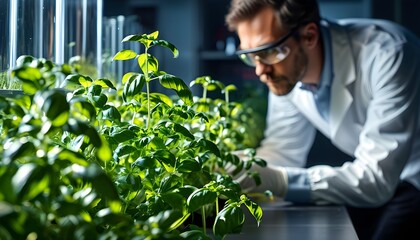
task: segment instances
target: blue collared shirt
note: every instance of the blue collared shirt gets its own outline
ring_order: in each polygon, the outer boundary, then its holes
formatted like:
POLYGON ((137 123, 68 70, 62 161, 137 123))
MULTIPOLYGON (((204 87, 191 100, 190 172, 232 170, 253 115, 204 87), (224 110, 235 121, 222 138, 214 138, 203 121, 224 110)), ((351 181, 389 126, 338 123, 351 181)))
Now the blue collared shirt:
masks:
POLYGON ((320 27, 321 35, 323 41, 324 53, 324 63, 319 84, 317 85, 301 83, 300 88, 309 91, 313 93, 315 102, 318 110, 321 116, 327 121, 329 120, 330 98, 330 93, 331 85, 333 77, 333 72, 330 34, 328 29, 324 27, 320 27))
MULTIPOLYGON (((329 30, 325 27, 321 26, 321 33, 324 49, 324 63, 319 84, 320 85, 307 84, 301 83, 299 87, 302 89, 312 92, 314 97, 315 103, 320 114, 326 121, 329 121, 330 99, 330 91, 333 78, 332 50, 329 30)), ((292 199, 299 199, 303 202, 309 202, 310 198, 310 186, 308 174, 303 169, 289 168, 287 169, 289 189, 290 188, 295 190, 286 193, 285 200, 292 199)))

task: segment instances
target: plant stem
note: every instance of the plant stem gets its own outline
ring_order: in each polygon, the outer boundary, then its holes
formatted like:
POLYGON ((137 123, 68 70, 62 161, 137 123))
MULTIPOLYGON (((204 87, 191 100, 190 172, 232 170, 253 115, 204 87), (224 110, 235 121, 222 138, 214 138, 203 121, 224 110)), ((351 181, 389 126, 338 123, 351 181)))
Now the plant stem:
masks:
POLYGON ((202 217, 203 231, 205 235, 206 233, 206 224, 205 209, 203 205, 202 210, 202 217))
POLYGON ((207 95, 207 90, 205 86, 203 89, 203 99, 206 99, 207 95))
POLYGON ((220 214, 219 213, 219 205, 218 198, 217 198, 215 203, 216 205, 216 215, 220 214))
MULTIPOLYGON (((125 200, 126 200, 125 202, 125 206, 123 212, 123 213, 127 213, 126 212, 128 208, 129 202, 126 198, 125 200)), ((130 190, 127 195, 128 196, 130 196, 131 192, 130 190)))
MULTIPOLYGON (((146 80, 147 97, 147 105, 148 113, 147 117, 146 128, 149 129, 150 125, 150 123, 149 125, 151 117, 150 108, 150 92, 149 81, 146 80)), ((147 77, 146 78, 147 80, 147 77)))
POLYGON ((146 81, 147 101, 147 110, 148 112, 146 125, 146 129, 149 129, 151 116, 150 111, 150 91, 149 80, 150 82, 148 71, 148 49, 146 46, 145 51, 146 60, 145 58, 146 69, 145 73, 144 73, 146 81))

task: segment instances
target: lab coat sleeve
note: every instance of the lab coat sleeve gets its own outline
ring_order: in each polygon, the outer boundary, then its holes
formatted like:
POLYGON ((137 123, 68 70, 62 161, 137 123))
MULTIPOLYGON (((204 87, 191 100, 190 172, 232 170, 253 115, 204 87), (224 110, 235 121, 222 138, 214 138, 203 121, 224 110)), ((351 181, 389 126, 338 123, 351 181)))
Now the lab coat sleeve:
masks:
POLYGON ((315 129, 286 96, 276 96, 270 92, 268 100, 267 119, 267 127, 264 133, 265 137, 257 151, 257 156, 265 160, 272 166, 281 166, 304 167, 306 162, 307 156, 313 143, 316 133, 315 129))
MULTIPOLYGON (((416 136, 419 107, 419 69, 420 63, 418 59, 419 52, 418 47, 413 47, 409 43, 405 43, 400 48, 378 49, 370 51, 373 56, 370 63, 366 62, 363 66, 370 66, 364 69, 370 78, 366 86, 370 88, 371 94, 371 99, 368 105, 366 119, 359 137, 359 143, 355 151, 355 161, 346 163, 340 167, 318 166, 312 167, 306 170, 300 170, 300 175, 308 177, 309 181, 302 181, 310 188, 312 201, 319 203, 326 202, 340 204, 346 204, 359 207, 374 207, 382 205, 391 198, 400 179, 400 175, 411 153, 413 140, 416 136)), ((292 170, 289 179, 288 200, 294 201, 293 192, 297 190, 290 181, 293 176, 292 170)))

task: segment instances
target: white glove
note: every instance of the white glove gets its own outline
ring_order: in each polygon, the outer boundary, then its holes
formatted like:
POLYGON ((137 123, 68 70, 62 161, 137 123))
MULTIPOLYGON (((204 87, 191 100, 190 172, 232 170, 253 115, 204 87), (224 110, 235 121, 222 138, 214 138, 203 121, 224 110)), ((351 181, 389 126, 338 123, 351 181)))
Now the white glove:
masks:
MULTIPOLYGON (((240 184, 244 192, 253 193, 263 193, 268 190, 272 192, 276 197, 282 197, 286 194, 288 181, 287 173, 284 167, 272 166, 269 164, 265 167, 261 167, 253 163, 253 165, 249 171, 243 170, 239 173, 231 177, 240 184), (248 175, 248 172, 258 172, 261 179, 261 184, 257 186, 254 179, 248 175)), ((233 153, 242 159, 246 160, 247 156, 244 155, 242 151, 238 151, 233 153)), ((224 170, 231 173, 237 168, 233 165, 226 166, 224 170)))

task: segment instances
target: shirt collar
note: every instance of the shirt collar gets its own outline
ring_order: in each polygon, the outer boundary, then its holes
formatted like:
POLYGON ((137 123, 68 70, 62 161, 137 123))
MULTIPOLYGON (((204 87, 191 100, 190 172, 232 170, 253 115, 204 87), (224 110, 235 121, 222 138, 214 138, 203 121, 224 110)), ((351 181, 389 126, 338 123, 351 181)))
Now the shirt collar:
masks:
POLYGON ((331 41, 329 29, 321 23, 320 27, 321 37, 323 42, 324 52, 324 63, 319 84, 307 84, 300 82, 299 86, 301 89, 310 91, 314 93, 315 94, 324 91, 330 87, 332 81, 333 75, 332 68, 333 70, 332 61, 331 41))

